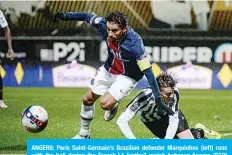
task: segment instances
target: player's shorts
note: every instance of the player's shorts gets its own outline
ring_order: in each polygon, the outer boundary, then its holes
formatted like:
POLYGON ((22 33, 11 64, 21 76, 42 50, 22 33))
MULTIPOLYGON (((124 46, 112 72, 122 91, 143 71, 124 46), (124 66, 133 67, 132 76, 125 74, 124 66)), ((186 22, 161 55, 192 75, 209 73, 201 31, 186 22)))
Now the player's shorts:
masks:
MULTIPOLYGON (((159 120, 158 120, 151 122, 144 122, 144 123, 149 130, 156 136, 161 139, 165 138, 166 132, 167 129, 169 124, 169 120, 168 116, 166 117, 164 117, 159 120)), ((189 129, 189 127, 186 119, 184 115, 181 111, 180 109, 179 112, 179 121, 178 128, 176 134, 174 138, 177 139, 177 134, 182 132, 188 129, 189 129)))
POLYGON ((137 83, 138 82, 129 77, 122 75, 116 75, 112 74, 106 70, 104 66, 101 66, 98 70, 95 76, 91 81, 89 86, 92 92, 99 95, 103 95, 107 92, 109 92, 118 102, 126 96, 129 95, 132 90, 133 90, 137 83))

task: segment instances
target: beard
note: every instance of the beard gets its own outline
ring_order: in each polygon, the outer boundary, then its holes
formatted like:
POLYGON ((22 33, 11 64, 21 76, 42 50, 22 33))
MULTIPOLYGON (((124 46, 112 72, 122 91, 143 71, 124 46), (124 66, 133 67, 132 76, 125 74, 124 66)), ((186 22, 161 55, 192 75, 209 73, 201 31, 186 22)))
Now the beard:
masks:
POLYGON ((126 33, 122 33, 117 37, 110 37, 108 36, 107 40, 114 41, 120 41, 124 38, 125 34, 126 33))

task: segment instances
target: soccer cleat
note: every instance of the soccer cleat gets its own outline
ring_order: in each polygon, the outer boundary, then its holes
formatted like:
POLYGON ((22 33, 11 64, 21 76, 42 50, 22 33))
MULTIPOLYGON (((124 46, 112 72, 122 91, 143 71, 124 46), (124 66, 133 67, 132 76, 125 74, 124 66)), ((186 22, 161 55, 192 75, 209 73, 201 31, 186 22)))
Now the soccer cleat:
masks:
POLYGON ((202 124, 201 123, 197 123, 195 126, 195 128, 197 128, 202 129, 205 133, 205 134, 209 135, 209 138, 221 139, 221 134, 218 133, 218 132, 211 130, 207 128, 202 124))
POLYGON ((0 108, 8 108, 8 106, 3 102, 0 103, 0 108))
POLYGON ((89 134, 85 135, 82 135, 78 133, 77 135, 72 138, 73 139, 90 139, 90 135, 89 134))
POLYGON ((118 106, 119 105, 117 102, 116 104, 112 110, 106 110, 104 115, 104 119, 105 121, 109 121, 113 119, 116 115, 117 114, 118 106))

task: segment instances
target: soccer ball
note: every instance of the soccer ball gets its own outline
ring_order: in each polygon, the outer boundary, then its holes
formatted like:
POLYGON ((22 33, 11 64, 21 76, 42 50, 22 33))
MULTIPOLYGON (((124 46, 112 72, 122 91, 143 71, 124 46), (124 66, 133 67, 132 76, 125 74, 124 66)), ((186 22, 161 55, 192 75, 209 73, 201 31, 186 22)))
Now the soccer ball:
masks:
POLYGON ((22 113, 22 117, 21 121, 23 126, 25 129, 26 130, 33 133, 37 133, 40 132, 45 129, 48 123, 48 114, 46 110, 42 107, 38 105, 34 105, 27 107, 22 113))

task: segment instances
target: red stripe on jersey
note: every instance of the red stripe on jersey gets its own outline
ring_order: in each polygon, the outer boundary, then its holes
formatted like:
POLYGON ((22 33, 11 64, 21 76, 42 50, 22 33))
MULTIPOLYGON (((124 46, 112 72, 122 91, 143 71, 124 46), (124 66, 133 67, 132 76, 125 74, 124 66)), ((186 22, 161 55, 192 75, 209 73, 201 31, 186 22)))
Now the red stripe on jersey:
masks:
POLYGON ((108 70, 113 74, 123 74, 124 72, 124 70, 123 61, 118 58, 117 56, 120 56, 120 51, 118 49, 119 41, 113 41, 115 42, 108 40, 109 46, 113 51, 114 53, 114 57, 111 68, 108 70))

